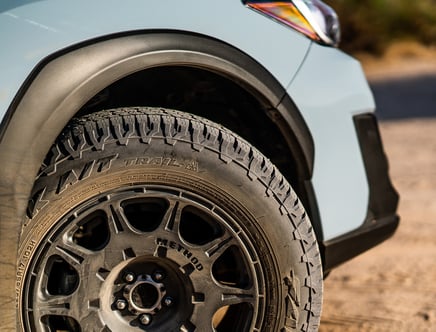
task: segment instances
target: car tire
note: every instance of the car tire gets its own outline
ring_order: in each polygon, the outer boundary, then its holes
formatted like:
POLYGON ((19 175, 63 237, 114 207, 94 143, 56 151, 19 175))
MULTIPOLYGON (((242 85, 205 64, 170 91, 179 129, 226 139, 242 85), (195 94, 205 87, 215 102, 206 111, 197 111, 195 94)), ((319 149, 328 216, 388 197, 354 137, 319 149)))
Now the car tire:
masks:
POLYGON ((19 243, 18 275, 23 275, 22 282, 17 283, 19 329, 30 331, 265 331, 318 330, 322 298, 322 271, 319 251, 312 227, 301 203, 289 184, 268 159, 240 137, 215 123, 192 115, 172 110, 152 108, 127 108, 103 111, 73 119, 57 140, 48 154, 36 179, 19 243))

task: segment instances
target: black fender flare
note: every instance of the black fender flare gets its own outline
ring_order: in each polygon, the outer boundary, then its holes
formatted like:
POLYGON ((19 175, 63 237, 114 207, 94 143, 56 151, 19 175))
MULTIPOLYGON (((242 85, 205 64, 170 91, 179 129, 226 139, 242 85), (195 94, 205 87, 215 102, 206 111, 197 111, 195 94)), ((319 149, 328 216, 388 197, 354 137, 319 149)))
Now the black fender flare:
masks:
MULTIPOLYGON (((27 207, 29 197, 36 174, 47 152, 56 138, 75 113, 92 97, 115 81, 141 70, 158 66, 175 65, 189 66, 206 69, 227 77, 248 89, 264 104, 267 111, 272 111, 272 117, 288 144, 296 160, 297 167, 305 180, 309 180, 312 174, 314 154, 314 146, 312 138, 303 118, 279 82, 260 64, 244 53, 225 43, 202 36, 179 32, 160 32, 137 32, 124 35, 114 35, 86 42, 61 51, 44 59, 36 68, 23 85, 7 112, 0 126, 0 154, 1 158, 0 179, 0 251, 7 250, 16 256, 19 228, 27 207)), ((20 281, 20 277, 12 266, 2 273, 7 280, 0 293, 3 302, 14 300, 13 286, 20 281)), ((3 317, 13 318, 16 313, 3 311, 3 317)), ((7 260, 8 265, 15 262, 14 257, 7 260)), ((7 326, 16 326, 12 322, 5 322, 7 326)))

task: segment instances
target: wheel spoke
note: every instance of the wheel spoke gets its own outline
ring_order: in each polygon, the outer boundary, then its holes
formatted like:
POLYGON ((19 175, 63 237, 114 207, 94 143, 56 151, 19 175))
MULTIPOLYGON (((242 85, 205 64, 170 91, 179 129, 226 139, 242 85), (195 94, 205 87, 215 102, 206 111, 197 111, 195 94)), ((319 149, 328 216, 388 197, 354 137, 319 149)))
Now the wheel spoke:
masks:
POLYGON ((82 327, 92 327, 92 331, 102 331, 100 332, 111 331, 106 327, 108 326, 103 325, 100 319, 97 311, 94 311, 90 312, 80 320, 79 321, 79 325, 82 327))
POLYGON ((220 300, 221 306, 225 306, 237 304, 242 303, 254 303, 256 300, 256 294, 253 289, 249 289, 247 290, 238 288, 226 287, 219 287, 222 288, 222 291, 220 300))
POLYGON ((110 238, 105 250, 106 254, 104 259, 106 267, 111 268, 121 261, 136 257, 139 255, 152 252, 154 249, 154 242, 152 238, 145 235, 138 231, 133 230, 127 218, 121 211, 122 209, 118 202, 107 205, 106 211, 108 215, 110 238))
POLYGON ((209 307, 210 306, 205 307, 201 306, 196 306, 191 317, 191 321, 184 325, 187 327, 184 331, 201 331, 210 332, 215 331, 212 324, 213 317, 216 311, 209 307))
POLYGON ((131 228, 127 219, 121 211, 122 209, 119 202, 113 202, 107 206, 106 211, 108 215, 109 227, 111 234, 134 233, 131 228))
POLYGON ((40 299, 37 304, 33 310, 36 315, 40 317, 47 315, 71 316, 72 313, 70 309, 71 307, 71 303, 73 299, 73 295, 58 295, 54 296, 48 296, 44 299, 40 299))
POLYGON ((215 314, 219 308, 243 303, 247 303, 254 306, 257 300, 257 296, 254 286, 247 289, 238 288, 215 284, 213 285, 210 284, 205 286, 204 293, 204 301, 195 301, 195 308, 192 316, 191 321, 196 328, 196 330, 205 331, 212 331, 212 321, 215 314))
POLYGON ((205 294, 206 302, 214 303, 215 309, 217 309, 224 306, 242 303, 254 303, 256 300, 256 290, 252 287, 245 289, 235 287, 231 287, 220 284, 221 285, 210 286, 205 294))
MULTIPOLYGON (((42 297, 38 299, 33 310, 36 315, 40 317, 53 315, 56 316, 62 316, 74 318, 77 322, 81 323, 81 321, 86 320, 86 324, 81 326, 95 326, 99 320, 97 313, 100 308, 99 288, 95 283, 98 279, 88 275, 82 276, 78 287, 72 294, 66 294, 54 295, 46 294, 42 297), (93 324, 89 325, 91 321, 93 324)), ((46 293, 43 289, 42 292, 46 293)))
POLYGON ((70 265, 78 270, 82 270, 81 266, 84 260, 89 257, 89 253, 84 252, 85 249, 79 246, 75 245, 71 243, 63 243, 65 244, 56 245, 55 249, 55 253, 65 260, 70 265))
POLYGON ((165 214, 163 218, 163 221, 161 226, 163 230, 173 233, 178 234, 179 230, 181 217, 183 206, 179 201, 172 201, 171 200, 170 205, 165 214))
POLYGON ((226 233, 218 238, 202 246, 202 250, 203 250, 205 254, 212 263, 218 259, 227 249, 234 245, 238 245, 237 241, 234 238, 234 237, 226 232, 226 233))

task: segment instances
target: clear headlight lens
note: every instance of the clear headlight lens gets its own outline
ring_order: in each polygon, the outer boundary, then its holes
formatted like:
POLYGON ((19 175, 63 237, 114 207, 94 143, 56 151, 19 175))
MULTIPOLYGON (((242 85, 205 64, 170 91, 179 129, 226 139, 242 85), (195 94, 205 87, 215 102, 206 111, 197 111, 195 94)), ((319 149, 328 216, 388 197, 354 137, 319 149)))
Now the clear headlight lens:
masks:
POLYGON ((247 6, 291 27, 315 41, 326 45, 337 46, 340 40, 340 26, 338 18, 334 10, 320 0, 300 0, 278 1, 246 0, 245 3, 247 6))

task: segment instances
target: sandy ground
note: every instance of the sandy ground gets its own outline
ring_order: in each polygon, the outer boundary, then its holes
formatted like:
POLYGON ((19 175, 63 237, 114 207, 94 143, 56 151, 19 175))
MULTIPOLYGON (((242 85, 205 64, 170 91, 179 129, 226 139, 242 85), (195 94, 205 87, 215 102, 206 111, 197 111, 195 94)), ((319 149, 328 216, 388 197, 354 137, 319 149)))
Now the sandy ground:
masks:
POLYGON ((324 305, 320 332, 333 331, 436 331, 436 64, 429 60, 419 61, 412 57, 393 64, 378 66, 372 62, 367 70, 378 104, 388 108, 381 112, 380 117, 386 119, 380 122, 381 133, 390 163, 391 178, 401 197, 399 212, 401 219, 400 227, 394 236, 386 242, 334 270, 325 282, 324 305), (424 101, 423 107, 412 107, 424 101), (402 90, 397 87, 408 87, 402 90))

